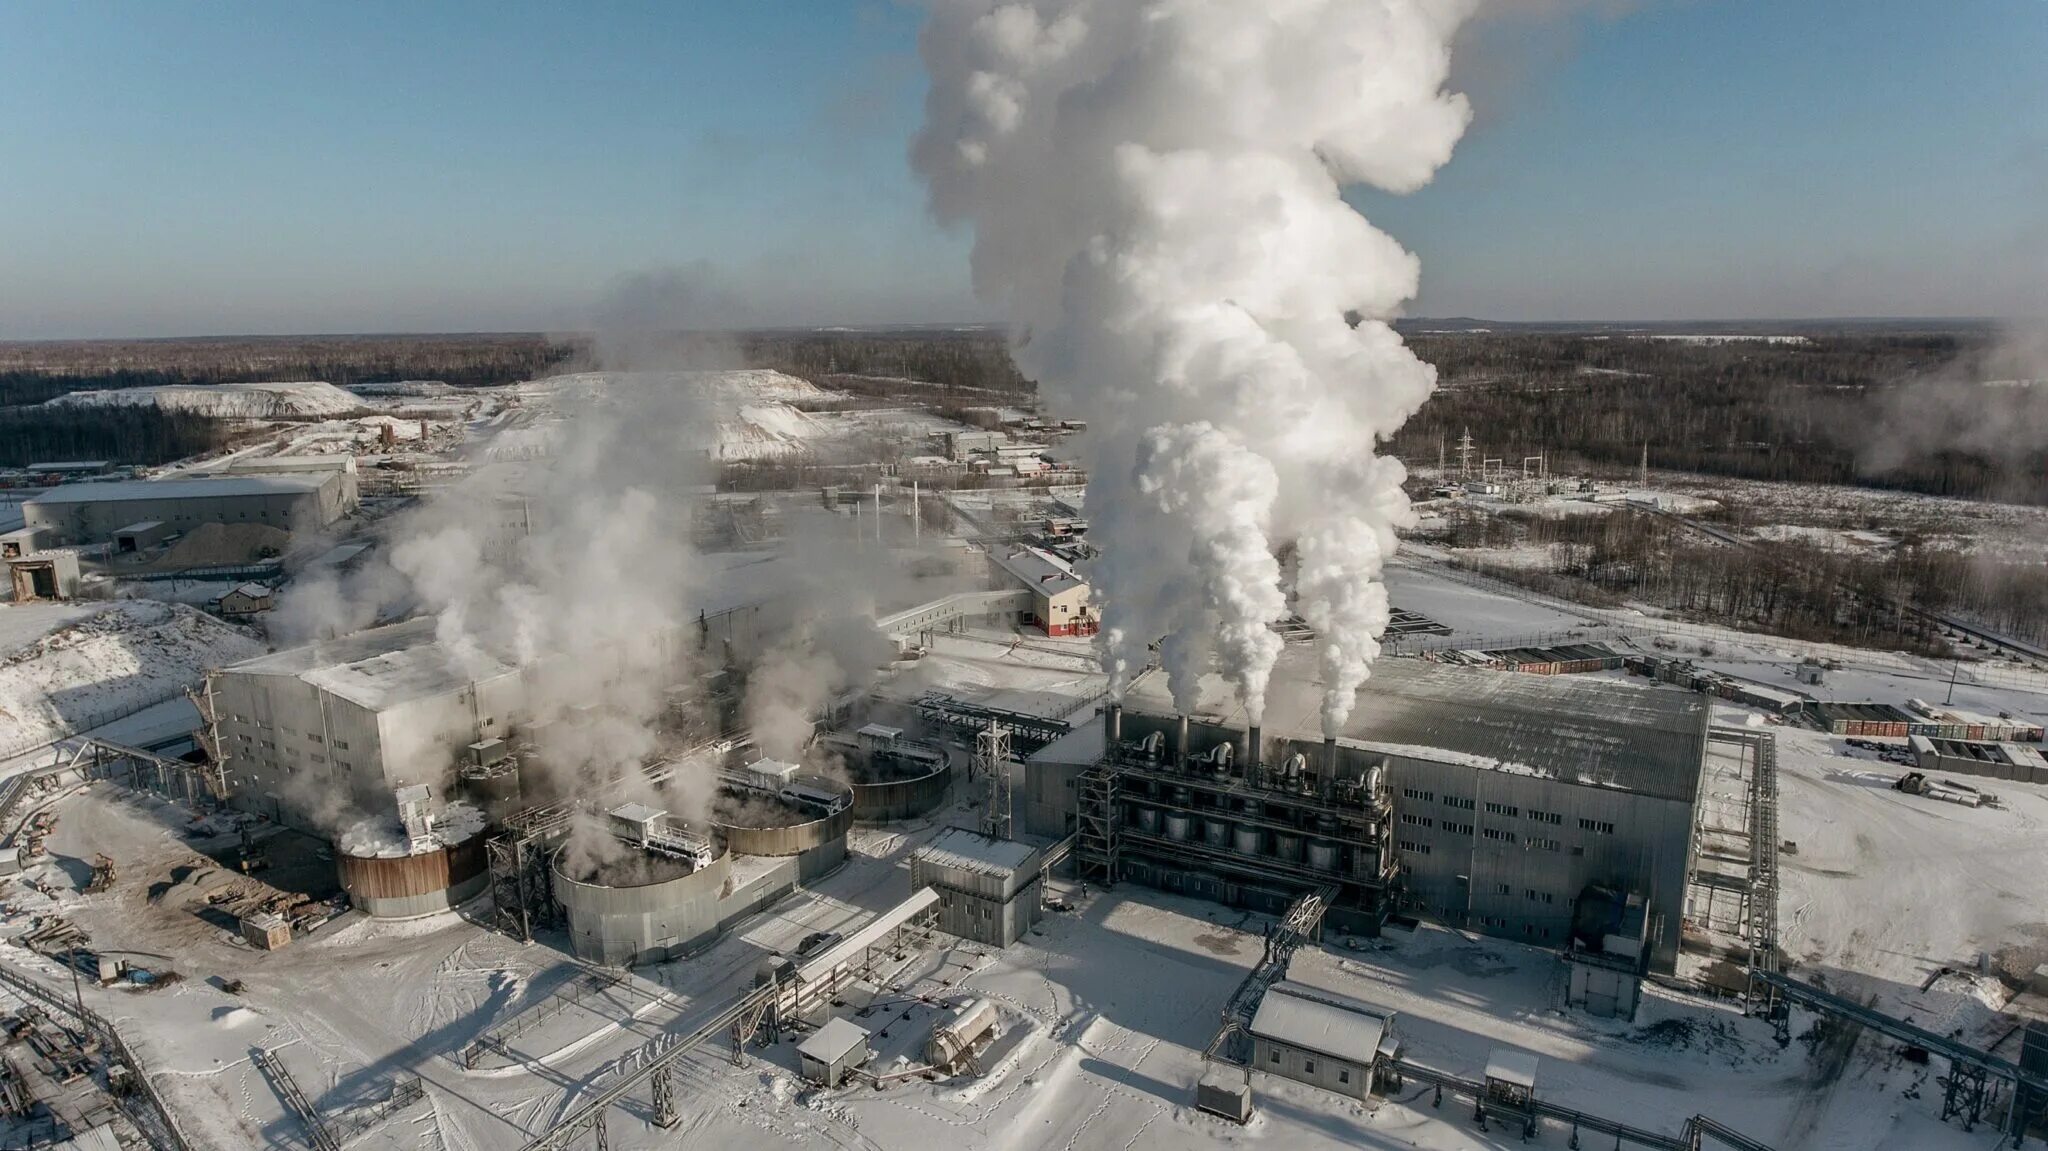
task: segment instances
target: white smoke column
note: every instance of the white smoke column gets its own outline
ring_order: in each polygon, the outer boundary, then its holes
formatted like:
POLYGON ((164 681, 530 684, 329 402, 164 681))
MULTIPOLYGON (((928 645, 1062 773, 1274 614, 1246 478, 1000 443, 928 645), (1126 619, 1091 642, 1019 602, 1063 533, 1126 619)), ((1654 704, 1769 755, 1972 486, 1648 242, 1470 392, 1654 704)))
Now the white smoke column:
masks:
POLYGON ((1298 540, 1297 608, 1319 633, 1326 733, 1342 727, 1388 618, 1380 567, 1408 513, 1400 464, 1372 454, 1427 397, 1435 378, 1385 323, 1417 289, 1418 262, 1344 203, 1341 187, 1362 181, 1396 193, 1419 189, 1447 159, 1471 117, 1464 98, 1445 91, 1452 39, 1478 0, 935 0, 921 46, 932 79, 925 126, 912 152, 940 219, 973 224, 975 289, 1005 309, 1017 334, 1016 358, 1058 408, 1089 420, 1089 513, 1105 555, 1089 571, 1105 598, 1102 657, 1117 696, 1158 635, 1179 706, 1194 698, 1193 677, 1213 649, 1255 718, 1278 647, 1264 632, 1285 607, 1270 541, 1298 540))

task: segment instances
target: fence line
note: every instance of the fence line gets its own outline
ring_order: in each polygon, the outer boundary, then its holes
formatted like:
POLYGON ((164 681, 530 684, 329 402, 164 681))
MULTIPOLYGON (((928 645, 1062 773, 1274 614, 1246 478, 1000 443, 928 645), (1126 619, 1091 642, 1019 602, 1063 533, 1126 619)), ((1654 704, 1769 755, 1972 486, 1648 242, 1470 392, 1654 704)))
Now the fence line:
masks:
POLYGON ((84 712, 75 719, 65 720, 55 735, 34 735, 0 747, 0 759, 8 759, 58 742, 63 739, 127 717, 185 695, 191 684, 176 683, 163 687, 143 697, 147 702, 136 703, 133 699, 84 712))

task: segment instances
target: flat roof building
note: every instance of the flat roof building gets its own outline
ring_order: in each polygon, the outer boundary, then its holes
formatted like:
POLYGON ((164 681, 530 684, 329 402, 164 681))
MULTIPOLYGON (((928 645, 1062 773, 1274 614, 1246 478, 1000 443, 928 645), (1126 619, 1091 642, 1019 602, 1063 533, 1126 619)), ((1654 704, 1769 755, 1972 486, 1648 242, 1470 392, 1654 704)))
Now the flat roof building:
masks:
POLYGON ((947 829, 911 855, 910 876, 913 889, 929 886, 939 893, 937 926, 948 933, 994 947, 1008 947, 1038 920, 1041 884, 1038 850, 1030 844, 992 838, 958 827, 947 829))
POLYGON ((142 480, 68 484, 45 492, 22 505, 26 527, 49 529, 60 543, 84 544, 110 539, 125 526, 152 520, 168 530, 182 532, 205 523, 258 523, 295 532, 322 529, 352 510, 355 502, 341 472, 314 474, 213 477, 148 481, 142 480))
POLYGON ((828 1088, 839 1086, 849 1071, 865 1063, 870 1055, 869 1032, 846 1019, 834 1018, 808 1037, 798 1048, 802 1076, 807 1081, 828 1088))

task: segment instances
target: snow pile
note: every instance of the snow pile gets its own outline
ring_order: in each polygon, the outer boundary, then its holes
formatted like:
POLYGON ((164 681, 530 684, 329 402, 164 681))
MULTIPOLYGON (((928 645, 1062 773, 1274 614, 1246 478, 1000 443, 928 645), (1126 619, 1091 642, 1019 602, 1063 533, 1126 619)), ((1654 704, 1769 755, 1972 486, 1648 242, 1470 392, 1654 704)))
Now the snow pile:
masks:
POLYGON ((328 383, 316 381, 151 386, 108 390, 83 390, 49 399, 45 406, 88 407, 153 406, 168 412, 185 412, 220 418, 270 418, 341 415, 364 406, 355 396, 328 383))
POLYGON ((171 696, 201 679, 205 670, 260 655, 264 646, 245 632, 185 605, 123 600, 84 620, 58 629, 0 661, 0 743, 19 750, 97 725, 171 696))
MULTIPOLYGON (((791 404, 828 398, 833 394, 802 379, 771 370, 747 369, 633 373, 591 372, 545 378, 520 386, 521 393, 563 412, 603 400, 607 390, 623 383, 695 392, 715 415, 711 423, 716 435, 706 449, 717 460, 773 459, 805 454, 813 442, 832 433, 829 426, 791 404)), ((498 437, 484 450, 493 459, 529 459, 548 454, 553 445, 554 433, 542 426, 514 430, 498 437)))

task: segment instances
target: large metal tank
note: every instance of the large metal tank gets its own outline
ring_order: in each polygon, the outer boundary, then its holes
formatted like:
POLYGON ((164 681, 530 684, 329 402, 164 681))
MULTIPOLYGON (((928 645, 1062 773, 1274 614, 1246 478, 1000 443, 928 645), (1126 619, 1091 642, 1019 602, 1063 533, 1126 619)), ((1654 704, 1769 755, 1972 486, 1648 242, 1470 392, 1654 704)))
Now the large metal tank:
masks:
POLYGON ((852 771, 852 820, 862 823, 881 823, 922 817, 941 806, 947 799, 952 781, 951 756, 944 749, 925 744, 909 745, 909 741, 898 742, 930 755, 879 754, 852 771))
POLYGON ((1274 852, 1277 857, 1288 862, 1300 862, 1302 858, 1302 838, 1296 834, 1282 832, 1274 834, 1274 852))
POLYGON ((926 1062, 935 1067, 950 1069, 992 1032, 999 1018, 998 1011, 990 1000, 982 998, 959 1008, 955 1013, 936 1022, 925 1050, 926 1062))
POLYGON ((1338 849, 1336 844, 1322 841, 1310 841, 1307 846, 1307 865, 1313 869, 1323 871, 1335 871, 1338 864, 1338 849))
POLYGON ((394 823, 367 819, 348 831, 335 845, 338 877, 353 906, 376 919, 407 919, 443 912, 474 897, 488 885, 482 814, 475 809, 458 804, 446 808, 443 828, 417 851, 394 823))
POLYGON ((1167 838, 1177 841, 1185 841, 1189 838, 1190 830, 1190 820, 1187 815, 1176 813, 1168 813, 1164 821, 1167 838))
POLYGON ((556 854, 553 894, 567 916, 573 953, 582 960, 616 966, 663 961, 684 955, 710 939, 718 930, 725 910, 722 905, 730 870, 731 854, 721 852, 709 864, 693 870, 687 861, 636 850, 600 864, 571 856, 567 850, 556 854))
POLYGON ((1221 848, 1229 846, 1231 827, 1227 821, 1215 818, 1208 818, 1204 825, 1204 839, 1208 846, 1221 848))
POLYGON ((1250 855, 1257 855, 1261 853, 1263 835, 1258 827, 1246 825, 1240 825, 1235 828, 1233 838, 1233 848, 1240 853, 1250 855))
POLYGON ((1136 821, 1140 830, 1148 834, 1157 832, 1160 824, 1160 813, 1156 808, 1148 807, 1141 807, 1136 809, 1136 821))
POLYGON ((377 919, 407 919, 448 910, 479 894, 488 883, 483 837, 476 836, 453 846, 445 846, 417 854, 388 855, 360 855, 337 850, 336 855, 340 882, 355 907, 377 919))

